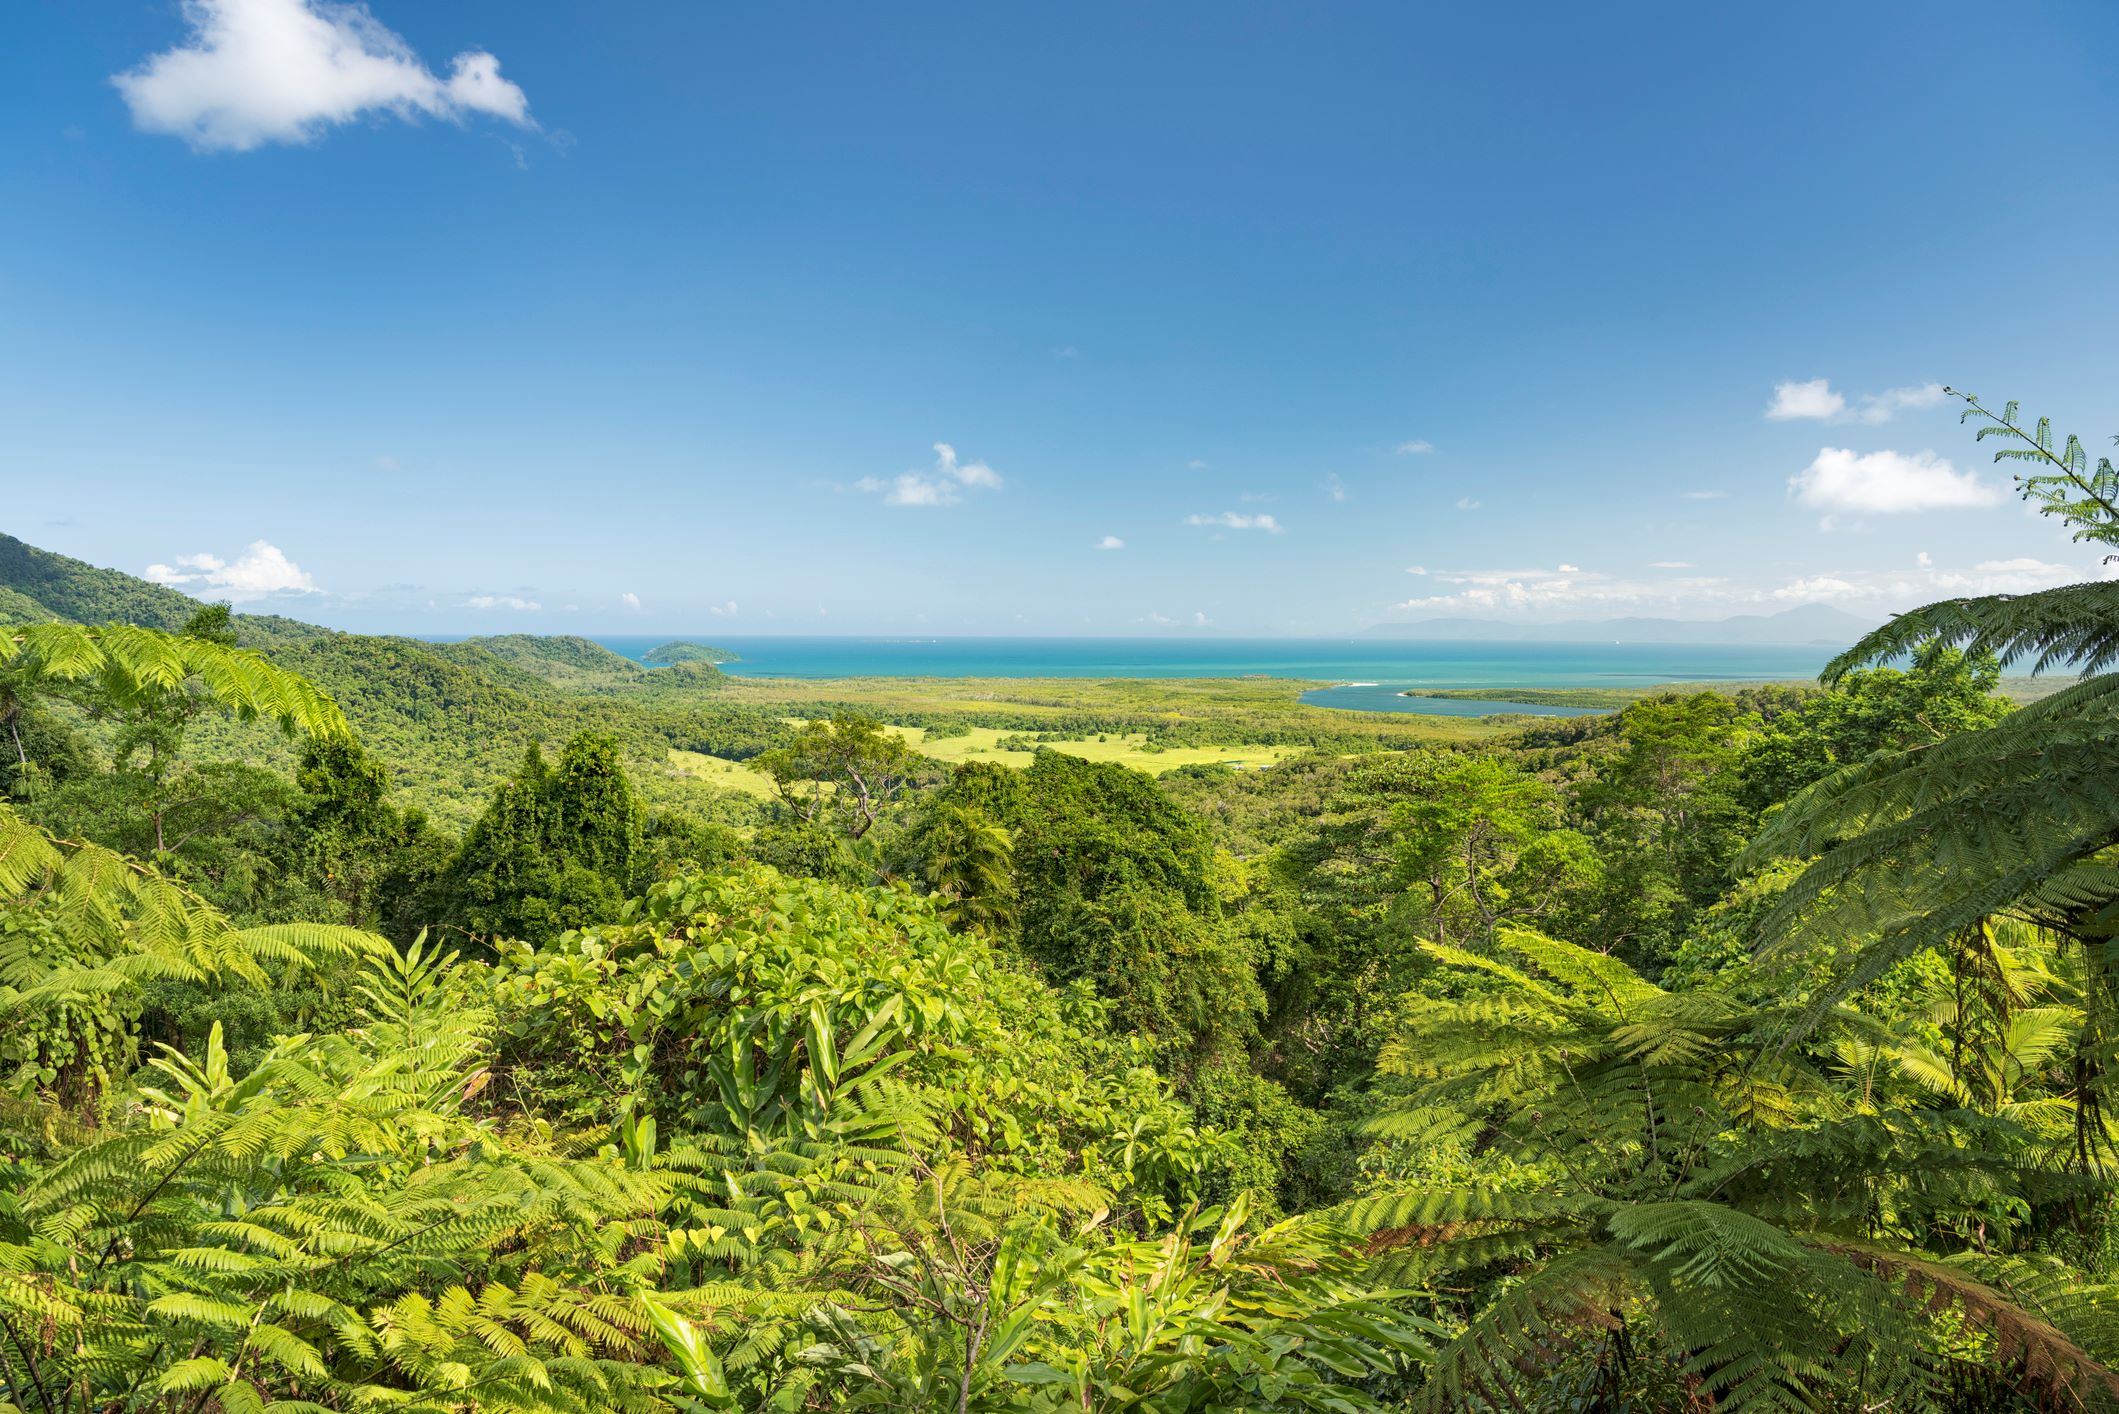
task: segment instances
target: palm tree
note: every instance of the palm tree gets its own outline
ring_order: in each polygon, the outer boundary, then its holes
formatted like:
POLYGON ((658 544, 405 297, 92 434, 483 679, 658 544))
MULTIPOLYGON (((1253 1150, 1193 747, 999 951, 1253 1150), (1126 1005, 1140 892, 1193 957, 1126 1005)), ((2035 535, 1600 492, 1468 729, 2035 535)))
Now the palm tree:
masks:
POLYGON ((1015 909, 1012 840, 1007 831, 974 809, 951 804, 941 806, 923 835, 925 881, 941 899, 941 914, 953 927, 989 935, 1002 931, 1013 921, 1015 909))

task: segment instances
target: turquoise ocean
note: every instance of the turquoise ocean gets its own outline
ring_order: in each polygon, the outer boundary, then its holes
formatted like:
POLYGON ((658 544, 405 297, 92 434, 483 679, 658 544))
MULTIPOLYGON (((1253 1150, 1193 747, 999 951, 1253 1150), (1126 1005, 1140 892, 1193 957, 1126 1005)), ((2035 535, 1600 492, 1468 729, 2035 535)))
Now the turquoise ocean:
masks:
MULTIPOLYGON (((1507 703, 1501 694, 1512 688, 1649 686, 1667 682, 1782 681, 1812 679, 1835 650, 1829 646, 1758 646, 1323 639, 735 636, 708 632, 696 634, 590 635, 600 644, 637 661, 650 649, 677 638, 723 647, 741 656, 723 670, 736 675, 808 679, 853 677, 1164 678, 1269 676, 1335 683, 1303 698, 1321 706, 1458 715, 1541 710, 1507 703), (1404 698, 1399 694, 1411 687, 1497 690, 1493 701, 1404 698)), ((1550 714, 1572 714, 1572 709, 1546 708, 1550 714)))

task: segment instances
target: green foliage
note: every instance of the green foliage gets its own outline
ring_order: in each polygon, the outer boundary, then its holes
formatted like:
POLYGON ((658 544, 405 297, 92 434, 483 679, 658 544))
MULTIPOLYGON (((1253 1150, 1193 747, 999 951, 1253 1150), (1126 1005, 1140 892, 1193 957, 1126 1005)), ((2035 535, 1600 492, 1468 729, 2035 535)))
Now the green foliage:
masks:
POLYGON ((515 778, 503 785, 466 837, 438 884, 435 911, 440 921, 479 940, 520 939, 539 943, 598 919, 616 916, 624 899, 640 884, 649 855, 644 843, 644 815, 623 769, 614 739, 585 732, 568 742, 556 767, 548 767, 539 748, 531 745, 515 778))
POLYGON ((883 813, 909 790, 924 761, 899 736, 887 731, 873 718, 842 714, 806 723, 790 743, 756 757, 755 767, 772 778, 788 811, 803 824, 843 833, 849 840, 859 840, 875 826, 883 813))
POLYGON ((0 1211, 0 1323, 9 1339, 0 1363, 16 1407, 51 1414, 85 1406, 190 1412, 210 1400, 224 1411, 311 1408, 558 1410, 658 1408, 665 1377, 636 1363, 646 1313, 625 1292, 648 1272, 616 1254, 627 1228, 653 1213, 664 1189, 652 1176, 515 1149, 463 1109, 476 1088, 482 1014, 453 992, 446 972, 414 955, 380 957, 372 967, 368 1027, 339 1037, 289 1039, 246 1076, 232 1071, 216 1030, 199 1063, 174 1052, 154 1062, 146 1125, 82 1147, 26 1181, 0 1211))
POLYGON ((533 1107, 584 1123, 606 1122, 616 1113, 651 1113, 666 1130, 718 1134, 756 1145, 782 1141, 889 1143, 888 1134, 867 1131, 862 1098, 884 1081, 913 1090, 946 1147, 1000 1171, 1078 1176, 1119 1191, 1141 1212, 1161 1216, 1195 1189, 1221 1141, 1197 1132, 1152 1071, 1146 1047, 1111 1036, 1096 1002, 1053 992, 978 940, 947 930, 930 903, 893 890, 851 889, 757 867, 723 874, 682 876, 654 887, 631 919, 572 934, 541 950, 507 948, 502 986, 512 1084, 533 1107))
POLYGON ((1779 714, 1748 746, 1738 772, 1737 796, 1750 811, 1763 811, 1837 769, 1881 751, 1900 751, 1936 741, 1960 731, 1991 726, 2008 710, 2008 703, 1994 694, 2000 667, 1990 654, 1974 656, 1931 642, 1917 650, 1909 668, 1877 667, 1842 673, 1831 692, 1817 695, 1794 710, 1779 714))
MULTIPOLYGON (((2085 938, 2109 939, 2119 921, 2119 876, 2105 856, 2119 841, 2119 675, 2103 673, 1981 727, 1848 764, 1814 782, 1770 820, 1749 851, 1749 861, 1816 856, 1760 925, 1763 939, 1784 954, 1812 952, 1841 940, 1863 939, 1859 952, 1846 957, 1828 997, 1842 995, 1883 975, 1902 959, 1949 944, 1986 919, 2006 912, 2085 938)), ((2110 585, 2084 585, 2020 595, 1949 601, 1902 615, 1835 660, 1827 674, 1835 678, 1921 643, 1963 644, 1968 655, 2008 663, 2034 653, 2040 667, 2073 662, 2091 673, 2112 661, 2110 585)), ((2020 453, 2059 467, 2062 481, 2078 475, 2079 447, 2056 459, 2045 426, 2034 436, 2014 427, 2014 405, 1982 435, 1998 432, 2026 441, 2020 453)), ((2113 519, 2104 503, 2085 491, 2086 500, 2048 499, 2047 505, 2092 539, 2103 539, 2113 519)), ((2026 481, 2027 495, 2061 494, 2050 477, 2026 481)))
POLYGON ((651 664, 666 665, 685 663, 717 664, 738 661, 738 655, 729 650, 682 640, 677 640, 660 645, 641 656, 643 661, 651 664))
POLYGON ((943 802, 928 815, 914 850, 921 858, 922 879, 941 900, 941 914, 954 928, 995 936, 1004 935, 1013 924, 1016 911, 1013 841, 1005 830, 972 807, 943 802))
POLYGON ((1398 998, 1425 966, 1414 940, 1426 937, 1477 945, 1502 921, 1529 922, 1552 914, 1597 881, 1601 867, 1581 833, 1564 828, 1564 800, 1551 786, 1506 761, 1438 751, 1376 757, 1347 771, 1310 773, 1328 788, 1309 829, 1289 842, 1274 865, 1288 892, 1289 934, 1265 967, 1272 1005, 1267 1032, 1280 1074, 1300 1098, 1319 1104, 1335 1086, 1364 1078, 1398 998))
POLYGON ((1161 795, 1151 779, 1133 770, 1047 751, 1007 785, 985 772, 959 773, 941 799, 978 813, 1012 834, 1019 946, 1057 982, 1084 980, 1112 1003, 1114 1024, 1152 1039, 1181 1067, 1240 1051, 1264 1005, 1252 950, 1222 891, 1225 875, 1204 829, 1161 795))
POLYGON ((158 984, 211 982, 226 987, 267 987, 276 973, 314 968, 327 960, 355 955, 371 946, 366 935, 314 922, 237 929, 208 904, 155 869, 95 845, 56 840, 0 803, 0 1037, 5 1089, 21 1100, 44 1098, 91 1119, 101 1111, 112 1083, 130 1069, 147 990, 158 984))
POLYGON ((922 1169, 902 1197, 862 1213, 865 1252, 849 1282, 860 1296, 885 1303, 893 1319, 880 1331, 864 1327, 843 1305, 815 1309, 807 1319, 821 1339, 801 1351, 833 1408, 983 1411, 1035 1414, 1087 1409, 1181 1409, 1221 1414, 1267 1409, 1361 1414, 1383 1408, 1361 1387, 1425 1356, 1429 1324, 1399 1311, 1366 1278, 1366 1262, 1342 1236, 1314 1220, 1292 1220, 1254 1232, 1245 1203, 1187 1215, 1168 1236, 1156 1241, 1110 1241, 1099 1217, 1049 1199, 1028 1211, 1000 1203, 960 1173, 922 1169))
MULTIPOLYGON (((1609 957, 1524 931, 1506 932, 1502 957, 1431 946, 1432 954, 1476 983, 1462 999, 1414 1001, 1384 1065, 1405 1087, 1375 1126, 1411 1145, 1473 1145, 1484 1166, 1508 1160, 1530 1181, 1400 1182, 1350 1207, 1348 1220, 1400 1255, 1404 1277, 1450 1288, 1445 1276, 1504 1267, 1512 1277, 1439 1355, 1420 1407, 1443 1409, 1529 1398, 1571 1360, 1612 1381, 1628 1336, 1646 1336, 1645 1357, 1728 1410, 1836 1407, 1852 1399, 1937 1408, 1951 1384, 2026 1389, 2055 1404, 2119 1392, 2106 1367, 2116 1298, 2101 1286, 2052 1303, 2051 1263, 2001 1261, 1956 1239, 1943 1215, 2005 1192, 2059 1200, 2068 1185, 2037 1170, 2035 1136, 2012 1116, 1960 1109, 1914 1114, 1850 1105, 1816 1066, 1774 1044, 1777 1023, 1718 990, 1666 993, 1609 957), (2040 1276, 2018 1288, 1996 1274, 2016 1269, 2040 1276)), ((1850 1040, 1868 1034, 1862 1017, 1834 1017, 1850 1040)))

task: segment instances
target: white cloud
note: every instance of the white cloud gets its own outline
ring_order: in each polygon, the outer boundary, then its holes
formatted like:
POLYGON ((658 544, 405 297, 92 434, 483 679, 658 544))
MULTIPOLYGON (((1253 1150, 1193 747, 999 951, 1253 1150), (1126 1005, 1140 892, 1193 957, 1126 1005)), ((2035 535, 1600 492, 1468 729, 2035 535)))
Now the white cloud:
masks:
POLYGON ((523 90, 500 75, 498 59, 479 49, 457 54, 446 80, 432 72, 404 40, 377 20, 364 5, 311 0, 184 0, 183 13, 191 31, 182 43, 113 78, 140 129, 183 137, 196 149, 245 151, 273 142, 305 143, 329 128, 375 112, 412 120, 422 116, 458 121, 470 113, 487 114, 521 126, 533 126, 523 90))
POLYGON ((1396 455, 1424 455, 1433 453, 1436 449, 1432 442, 1422 439, 1415 439, 1399 443, 1393 449, 1396 455))
MULTIPOLYGON (((1633 605, 1654 594, 1669 594, 1674 586, 1669 580, 1653 586, 1631 583, 1564 564, 1554 569, 1427 570, 1418 566, 1409 571, 1453 587, 1449 592, 1413 598, 1393 606, 1398 611, 1433 613, 1474 611, 1513 613, 1603 605, 1633 605)), ((1702 588, 1715 581, 1679 581, 1675 584, 1702 588)))
POLYGON ((1348 498, 1348 491, 1341 477, 1335 473, 1326 475, 1324 486, 1328 498, 1334 502, 1345 502, 1348 498))
POLYGON ((263 539, 252 542, 238 558, 231 563, 208 553, 179 556, 173 565, 158 563, 148 566, 143 576, 153 582, 235 602, 248 602, 280 594, 308 594, 321 592, 310 576, 276 547, 263 539))
POLYGON ((2003 499, 2003 489, 1957 469, 1930 450, 1911 455, 1886 450, 1863 454, 1830 447, 1821 449, 1811 464, 1789 480, 1791 490, 1802 505, 1831 512, 1890 514, 1993 505, 2003 499))
POLYGON ((2022 557, 1978 562, 1966 571, 1925 567, 1913 572, 1835 568, 1809 573, 1784 582, 1740 581, 1718 576, 1661 574, 1633 580, 1572 567, 1453 570, 1410 567, 1435 591, 1392 605, 1393 611, 1421 616, 1462 614, 1534 621, 1541 618, 1647 613, 1683 618, 1706 618, 1742 612, 1771 613, 1802 603, 1835 603, 1878 616, 1952 595, 2028 592, 2094 577, 2084 568, 2022 557))
POLYGON ((1650 562, 1649 568, 1664 570, 1677 570, 1694 568, 1694 564, 1690 562, 1667 560, 1650 562))
POLYGON ((1474 511, 1482 508, 1482 502, 1468 496, 1459 498, 1454 504, 1456 509, 1460 511, 1474 511))
POLYGON ((1202 471, 1207 470, 1209 465, 1207 461, 1197 458, 1193 458, 1186 463, 1187 470, 1202 471))
POLYGON ((629 610, 638 612, 642 606, 639 596, 632 592, 624 592, 620 596, 621 603, 629 610))
POLYGON ((1829 602, 1835 600, 1860 597, 1863 591, 1855 584, 1843 578, 1829 575, 1820 575, 1797 580, 1772 592, 1775 599, 1794 602, 1829 602))
POLYGON ((960 501, 965 490, 998 490, 1003 484, 1002 477, 983 461, 962 462, 953 446, 943 442, 932 444, 937 460, 929 471, 907 471, 887 480, 873 477, 863 478, 855 484, 856 489, 873 494, 881 494, 886 504, 912 507, 952 505, 960 501))
MULTIPOLYGON (((708 611, 712 616, 720 618, 733 618, 738 616, 738 606, 736 601, 730 600, 722 604, 709 606, 708 611)), ((819 614, 824 612, 821 608, 819 614)))
POLYGON ((1071 345, 1059 346, 1053 350, 1053 357, 1058 360, 1067 361, 1079 360, 1080 354, 1078 348, 1071 345))
POLYGON ((1727 490, 1711 489, 1686 490, 1682 495, 1684 499, 1700 501, 1707 501, 1725 499, 1731 494, 1727 490))
POLYGON ((1210 526, 1236 530, 1258 530, 1273 534, 1280 534, 1285 529, 1272 514, 1253 514, 1225 511, 1217 514, 1196 513, 1187 517, 1186 524, 1194 526, 1210 526))
POLYGON ((515 611, 536 611, 542 607, 538 602, 514 594, 481 594, 469 596, 466 601, 466 606, 484 610, 499 609, 515 611))
POLYGON ((1932 383, 1899 387, 1859 396, 1859 405, 1851 408, 1844 396, 1830 387, 1829 380, 1822 378, 1801 382, 1783 382, 1775 385, 1774 398, 1764 414, 1770 420, 1804 419, 1843 422, 1856 421, 1873 425, 1888 422, 1901 411, 1922 410, 1940 405, 1946 396, 1943 385, 1932 383))
POLYGON ((1771 591, 1771 599, 1783 602, 1854 600, 1869 605, 1902 607, 1946 596, 2026 593, 2089 579, 2082 568, 2025 557, 1980 561, 1967 571, 1934 569, 1931 557, 1923 555, 1919 572, 1838 570, 1797 580, 1771 591))
POLYGON ((1828 379, 1819 378, 1803 382, 1786 381, 1775 385, 1773 400, 1764 413, 1769 420, 1828 419, 1838 417, 1846 408, 1845 397, 1830 388, 1828 379))
POLYGON ((1152 625, 1165 627, 1174 625, 1177 621, 1158 612, 1151 610, 1141 621, 1152 625))
POLYGON ((1916 562, 1921 569, 1932 568, 1933 564, 1932 556, 1926 550, 1917 553, 1916 562))
POLYGON ((1922 410, 1941 405, 1946 395, 1943 386, 1937 383, 1888 389, 1884 393, 1863 395, 1861 407, 1857 415, 1860 421, 1872 424, 1887 422, 1900 411, 1922 410))
POLYGON ((1202 611, 1196 611, 1193 617, 1195 626, 1205 627, 1211 624, 1211 619, 1202 611))
POLYGON ((1106 534, 1096 543, 1094 548, 1104 551, 1116 551, 1124 548, 1126 542, 1118 536, 1106 534))

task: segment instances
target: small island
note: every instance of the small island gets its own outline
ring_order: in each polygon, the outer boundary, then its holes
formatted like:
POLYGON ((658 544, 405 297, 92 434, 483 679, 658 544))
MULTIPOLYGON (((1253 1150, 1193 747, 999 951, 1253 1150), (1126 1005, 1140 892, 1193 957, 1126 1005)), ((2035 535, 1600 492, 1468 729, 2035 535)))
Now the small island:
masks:
POLYGON ((661 645, 643 654, 641 661, 652 665, 666 666, 684 663, 699 663, 718 664, 739 661, 739 655, 726 649, 680 640, 661 645))

